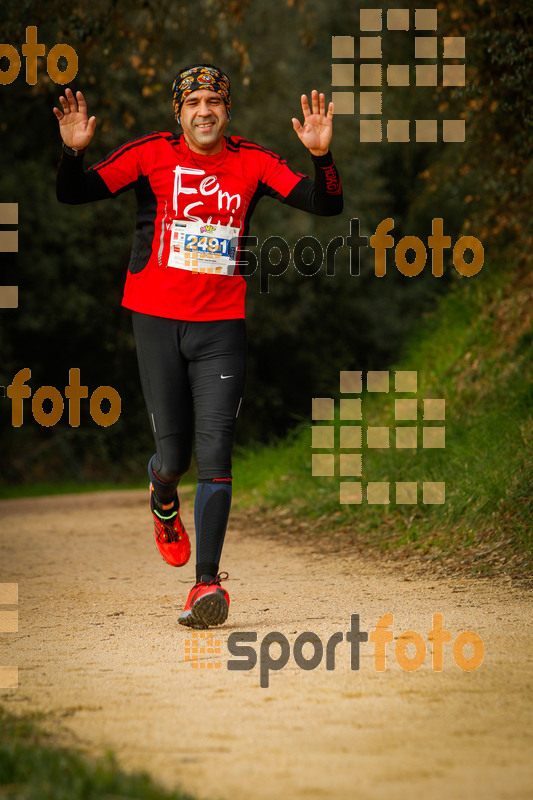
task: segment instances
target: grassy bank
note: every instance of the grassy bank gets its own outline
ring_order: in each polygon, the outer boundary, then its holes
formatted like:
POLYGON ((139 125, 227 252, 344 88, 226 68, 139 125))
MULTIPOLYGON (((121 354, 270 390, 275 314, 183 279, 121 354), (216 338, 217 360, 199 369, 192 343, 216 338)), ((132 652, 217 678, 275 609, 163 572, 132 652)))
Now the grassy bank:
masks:
POLYGON ((129 775, 120 770, 111 755, 101 760, 89 760, 73 750, 58 747, 54 742, 54 736, 47 731, 38 715, 18 717, 0 707, 0 796, 9 800, 88 800, 128 800, 194 800, 191 796, 176 791, 168 792, 157 786, 149 776, 143 773, 129 775))
MULTIPOLYGON (((32 483, 16 485, 0 485, 0 499, 46 496, 75 493, 85 493, 123 489, 142 488, 142 484, 134 485, 117 486, 106 482, 44 481, 32 483)), ((146 486, 146 480, 143 485, 146 486)))
MULTIPOLYGON (((533 516, 531 477, 533 470, 533 399, 532 376, 533 352, 533 282, 530 275, 492 271, 486 266, 483 273, 459 285, 443 300, 437 312, 422 322, 402 361, 391 369, 391 392, 396 369, 418 372, 418 420, 397 425, 418 427, 418 449, 396 449, 392 430, 389 449, 366 448, 365 425, 395 427, 393 394, 363 394, 363 502, 359 505, 339 504, 339 469, 337 460, 336 477, 311 477, 311 424, 307 421, 285 443, 241 455, 235 466, 235 484, 239 486, 238 503, 256 505, 272 510, 287 509, 293 519, 320 518, 325 530, 339 529, 379 548, 413 547, 436 556, 454 554, 458 564, 467 563, 470 570, 482 574, 501 569, 522 575, 531 563, 533 516), (445 426, 445 449, 422 448, 423 398, 446 398, 446 418, 441 422, 430 421, 427 426, 445 426), (390 481, 390 504, 371 505, 365 500, 366 481, 390 481), (445 504, 423 505, 421 485, 424 480, 446 483, 445 504), (395 481, 418 481, 418 505, 395 504, 395 481)), ((334 427, 340 427, 338 402, 334 427)), ((336 429, 335 450, 339 453, 339 435, 336 429)))
MULTIPOLYGON (((405 547, 449 558, 477 574, 488 574, 500 570, 522 575, 531 567, 533 505, 530 482, 533 471, 533 277, 526 272, 494 270, 487 263, 481 273, 470 279, 457 279, 457 285, 442 301, 437 311, 422 321, 401 362, 391 368, 391 393, 363 393, 362 504, 347 505, 339 503, 339 403, 335 413, 336 477, 313 477, 311 473, 311 420, 306 421, 281 443, 237 453, 234 460, 235 507, 260 509, 260 513, 273 515, 274 524, 280 513, 301 523, 307 521, 321 534, 339 530, 365 544, 385 549, 405 547), (399 370, 417 371, 418 393, 397 396, 418 398, 417 421, 394 422, 394 373, 399 370), (366 446, 365 426, 392 427, 401 426, 417 426, 418 449, 396 449, 392 430, 389 449, 373 449, 366 446), (446 420, 423 423, 423 398, 445 398, 446 420), (365 490, 367 481, 390 483, 390 504, 367 504, 365 490), (423 504, 422 483, 426 481, 446 483, 445 503, 433 505, 423 504), (424 426, 445 426, 445 449, 426 449, 422 447, 424 426), (418 486, 417 504, 395 504, 395 482, 416 482, 418 486)), ((0 488, 0 498, 122 488, 112 484, 47 483, 0 488)), ((331 386, 331 396, 339 399, 338 387, 331 386)), ((193 485, 195 476, 192 472, 183 482, 193 485)), ((123 488, 146 488, 144 482, 123 488)))
MULTIPOLYGON (((74 481, 44 481, 15 485, 0 485, 0 499, 46 496, 76 493, 84 493, 141 489, 148 490, 148 477, 133 483, 118 484, 109 482, 88 481, 84 482, 74 481)), ((196 486, 195 474, 191 471, 182 480, 181 485, 196 486)))

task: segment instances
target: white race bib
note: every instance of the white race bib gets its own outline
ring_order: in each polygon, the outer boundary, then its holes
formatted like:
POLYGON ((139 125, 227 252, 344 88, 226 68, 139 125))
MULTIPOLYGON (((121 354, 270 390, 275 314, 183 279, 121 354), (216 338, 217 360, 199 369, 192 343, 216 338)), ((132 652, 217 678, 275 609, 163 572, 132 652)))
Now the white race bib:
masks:
POLYGON ((233 275, 235 266, 235 256, 238 242, 239 228, 195 221, 172 220, 170 251, 168 265, 170 267, 188 270, 194 273, 210 274, 233 275))

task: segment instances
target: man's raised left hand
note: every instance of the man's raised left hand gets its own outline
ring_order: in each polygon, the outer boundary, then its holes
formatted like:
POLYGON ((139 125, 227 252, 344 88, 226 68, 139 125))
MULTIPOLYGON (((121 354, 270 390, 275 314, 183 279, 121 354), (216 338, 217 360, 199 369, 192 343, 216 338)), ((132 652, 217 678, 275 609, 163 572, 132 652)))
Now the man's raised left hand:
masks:
POLYGON ((311 96, 311 109, 310 109, 307 95, 301 95, 302 110, 304 117, 303 127, 297 118, 292 118, 293 128, 306 148, 310 150, 311 154, 317 156, 325 155, 329 150, 329 146, 332 136, 333 103, 330 102, 326 114, 325 101, 325 95, 313 89, 311 96))

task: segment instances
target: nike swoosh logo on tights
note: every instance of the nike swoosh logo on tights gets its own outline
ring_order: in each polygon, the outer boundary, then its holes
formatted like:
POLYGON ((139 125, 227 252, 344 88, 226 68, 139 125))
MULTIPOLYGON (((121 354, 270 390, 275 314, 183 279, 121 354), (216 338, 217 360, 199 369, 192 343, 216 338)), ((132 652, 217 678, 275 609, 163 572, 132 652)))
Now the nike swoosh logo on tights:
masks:
POLYGON ((234 377, 234 375, 222 375, 221 373, 220 377, 221 379, 225 379, 234 377))

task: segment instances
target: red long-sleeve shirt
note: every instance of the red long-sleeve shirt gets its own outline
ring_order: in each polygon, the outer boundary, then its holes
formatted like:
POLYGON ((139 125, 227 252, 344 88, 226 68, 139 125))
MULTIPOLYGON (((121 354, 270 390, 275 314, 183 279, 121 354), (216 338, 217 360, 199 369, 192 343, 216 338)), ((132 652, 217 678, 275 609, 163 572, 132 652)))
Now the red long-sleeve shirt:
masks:
POLYGON ((125 144, 85 171, 81 159, 63 155, 58 168, 57 195, 62 202, 77 203, 112 197, 130 188, 135 190, 138 204, 136 231, 124 290, 123 305, 130 309, 152 315, 185 320, 210 320, 244 318, 245 281, 238 268, 239 252, 234 274, 208 274, 170 266, 172 222, 176 220, 236 227, 239 243, 248 233, 250 218, 259 199, 266 194, 296 207, 322 215, 339 214, 343 207, 340 182, 331 154, 313 158, 315 165, 315 181, 294 171, 276 154, 240 137, 222 138, 222 152, 207 157, 190 150, 183 136, 169 133, 153 132, 148 135, 125 144))

